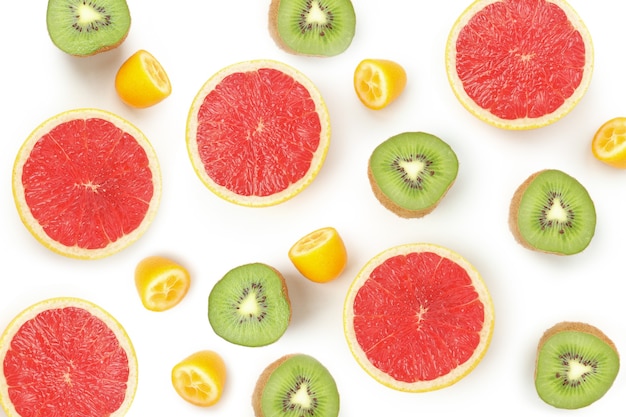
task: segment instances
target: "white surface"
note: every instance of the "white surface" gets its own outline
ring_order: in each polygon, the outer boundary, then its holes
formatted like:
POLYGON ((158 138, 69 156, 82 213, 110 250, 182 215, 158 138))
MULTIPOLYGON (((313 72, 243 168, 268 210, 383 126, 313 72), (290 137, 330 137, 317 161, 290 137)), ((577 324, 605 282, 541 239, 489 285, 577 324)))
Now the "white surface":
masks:
MULTIPOLYGON (((96 302, 115 316, 126 328, 136 347, 140 368, 139 388, 128 416, 251 416, 250 396, 259 372, 272 361, 285 353, 302 352, 315 356, 331 370, 341 392, 341 416, 437 414, 492 415, 519 411, 532 416, 556 416, 562 413, 538 400, 532 380, 535 345, 543 331, 560 320, 582 320, 600 327, 626 352, 623 258, 626 202, 623 196, 625 173, 600 164, 590 153, 590 137, 609 118, 626 114, 622 25, 626 2, 570 0, 592 33, 595 49, 595 69, 590 90, 570 115, 553 125, 537 130, 517 132, 500 130, 477 120, 456 101, 445 76, 444 49, 449 29, 470 1, 356 1, 357 33, 350 48, 342 55, 324 59, 291 56, 278 49, 268 35, 266 17, 269 0, 171 2, 129 1, 133 20, 129 37, 119 49, 83 60, 67 56, 52 45, 45 29, 45 0, 6 2, 0 31, 3 47, 1 108, 3 112, 0 197, 0 251, 4 268, 0 298, 0 328, 4 328, 15 314, 36 301, 53 296, 77 296, 96 302), (138 242, 115 256, 97 261, 79 261, 58 256, 39 244, 20 222, 12 199, 10 182, 13 160, 22 142, 39 123, 64 110, 91 106, 113 111, 135 123, 150 139, 159 155, 163 178, 163 195, 159 212, 151 228, 138 242), (392 245, 422 241, 445 245, 467 258, 481 273, 491 292, 497 313, 494 337, 486 357, 470 375, 450 388, 423 394, 399 393, 381 385, 366 375, 349 353, 342 331, 343 297, 353 277, 368 259, 392 245), (276 58, 297 67, 316 83, 324 96, 332 118, 333 138, 326 162, 317 179, 299 196, 278 206, 261 209, 238 207, 217 198, 202 185, 192 169, 185 147, 186 115, 194 95, 208 77, 227 64, 255 58, 276 58), (507 226, 508 204, 514 190, 532 171, 558 167, 581 180, 596 203, 598 218, 596 236, 585 252, 569 257, 558 257, 529 252, 514 241, 507 226), (454 148, 461 162, 457 181, 436 211, 421 219, 399 219, 374 199, 366 178, 366 161, 373 148, 387 137, 408 130, 421 130, 438 135, 454 148), (282 339, 273 345, 254 349, 234 346, 214 335, 206 318, 207 298, 213 283, 232 267, 254 261, 267 262, 282 271, 287 279, 294 309, 293 322, 282 339), (134 288, 133 271, 141 257, 165 253, 189 267, 194 280, 187 298, 173 310, 157 314, 143 309, 134 288), (209 348, 221 352, 228 366, 228 382, 221 402, 209 410, 195 408, 178 397, 170 383, 170 369, 179 360, 196 350, 209 348), (340 279, 327 285, 312 284, 299 276, 287 258, 288 249, 300 236, 325 225, 335 226, 343 236, 349 252, 349 265, 340 279), (174 86, 170 98, 150 109, 134 110, 122 104, 114 93, 113 78, 122 61, 139 48, 150 50, 164 65, 174 86), (405 93, 387 109, 376 113, 363 107, 352 90, 352 72, 357 63, 364 57, 391 58, 405 65, 409 79, 405 93)), ((575 414, 581 416, 616 415, 623 405, 626 376, 619 374, 613 388, 597 403, 575 414)))

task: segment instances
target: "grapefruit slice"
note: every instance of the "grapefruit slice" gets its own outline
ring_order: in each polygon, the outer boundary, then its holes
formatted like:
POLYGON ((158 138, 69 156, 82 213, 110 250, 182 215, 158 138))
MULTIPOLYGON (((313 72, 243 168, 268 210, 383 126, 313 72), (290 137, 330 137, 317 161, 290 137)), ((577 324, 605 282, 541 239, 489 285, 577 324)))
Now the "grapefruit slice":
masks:
POLYGON ((124 415, 132 404, 137 385, 137 361, 132 343, 121 324, 102 308, 86 300, 66 297, 59 297, 41 301, 24 310, 13 319, 4 331, 0 339, 0 359, 2 366, 0 377, 0 402, 8 417, 29 416, 51 417, 55 416, 76 417, 119 417, 124 415))
POLYGON ((194 99, 188 116, 187 129, 187 140, 188 152, 195 171, 206 187, 225 200, 241 205, 258 207, 275 205, 294 197, 309 185, 317 175, 325 159, 330 141, 330 124, 329 115, 322 97, 317 89, 309 79, 297 70, 281 62, 270 60, 252 60, 231 65, 214 74, 203 86, 194 99))
POLYGON ((590 83, 593 66, 593 48, 590 34, 583 22, 572 7, 565 0, 477 0, 464 11, 453 26, 448 38, 446 50, 447 75, 454 93, 464 107, 479 118, 497 127, 508 129, 528 129, 541 127, 555 122, 570 112, 584 95, 590 83))
POLYGON ((156 153, 142 132, 129 122, 114 114, 99 109, 75 109, 54 116, 37 127, 24 142, 16 157, 12 174, 14 200, 21 219, 27 228, 43 245, 60 254, 81 259, 97 259, 116 253, 134 242, 147 230, 157 211, 161 193, 161 177, 156 153))
POLYGON ((350 286, 344 305, 344 328, 347 341, 353 355, 364 370, 381 384, 400 391, 423 392, 440 389, 456 383, 474 369, 486 353, 491 340, 494 324, 494 310, 489 292, 479 273, 460 255, 443 247, 430 244, 407 244, 388 249, 371 259, 361 270, 350 286))

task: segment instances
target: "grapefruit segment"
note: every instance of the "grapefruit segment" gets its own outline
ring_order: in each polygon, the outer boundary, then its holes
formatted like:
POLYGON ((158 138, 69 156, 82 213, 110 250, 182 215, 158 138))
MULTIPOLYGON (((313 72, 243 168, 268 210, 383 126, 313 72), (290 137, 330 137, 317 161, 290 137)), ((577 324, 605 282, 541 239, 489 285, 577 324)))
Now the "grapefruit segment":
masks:
POLYGON ((193 101, 187 121, 187 147, 192 164, 198 176, 206 186, 218 196, 228 201, 245 206, 268 206, 277 204, 293 197, 309 185, 317 175, 325 159, 330 141, 330 124, 328 112, 320 93, 310 80, 297 70, 281 62, 269 60, 253 60, 230 65, 213 75, 202 87, 193 101))
POLYGON ((124 415, 132 403, 137 385, 137 363, 134 349, 129 337, 119 322, 97 305, 82 299, 60 297, 41 301, 24 310, 13 319, 4 331, 0 340, 0 361, 2 368, 0 375, 0 402, 8 417, 31 416, 52 417, 61 415, 69 417, 119 417, 124 415))
POLYGON ((25 141, 16 156, 13 172, 13 195, 20 218, 31 233, 46 247, 65 256, 86 259, 100 258, 118 252, 135 241, 145 232, 155 216, 160 199, 161 185, 160 169, 155 151, 141 131, 129 122, 114 114, 96 109, 76 109, 59 114, 49 119, 36 128, 25 141))
POLYGON ((541 127, 557 121, 572 110, 585 93, 590 83, 593 66, 593 48, 590 34, 583 22, 572 7, 564 0, 477 0, 461 14, 451 29, 446 48, 446 66, 449 81, 454 93, 464 107, 479 118, 495 126, 508 129, 527 129, 541 127))
POLYGON ((406 244, 386 250, 369 261, 361 270, 350 286, 344 305, 344 329, 350 350, 363 369, 380 383, 400 391, 421 392, 439 389, 453 384, 468 374, 482 359, 490 343, 494 324, 494 312, 490 295, 480 275, 464 258, 446 248, 430 244, 406 244))

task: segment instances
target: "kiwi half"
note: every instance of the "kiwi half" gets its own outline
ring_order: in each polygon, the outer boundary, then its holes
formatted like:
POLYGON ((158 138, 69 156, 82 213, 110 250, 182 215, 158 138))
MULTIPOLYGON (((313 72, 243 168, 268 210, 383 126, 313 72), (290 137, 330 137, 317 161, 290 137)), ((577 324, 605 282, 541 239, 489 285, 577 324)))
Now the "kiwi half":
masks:
POLYGON ((594 204, 589 194, 583 185, 573 177, 559 170, 549 169, 536 172, 527 178, 518 188, 512 197, 509 213, 509 226, 516 240, 523 246, 531 250, 560 255, 571 255, 583 251, 590 243, 595 233, 596 221, 596 213, 594 204))
POLYGON ((423 217, 433 211, 451 187, 456 179, 458 172, 458 160, 456 154, 448 144, 439 138, 431 134, 420 132, 404 132, 387 139, 376 147, 370 157, 368 164, 368 177, 374 194, 383 206, 402 217, 409 218, 423 217))
POLYGON ((589 324, 577 322, 561 322, 547 330, 540 339, 537 351, 535 374, 535 387, 540 398, 545 402, 557 408, 570 409, 576 409, 588 406, 604 396, 612 385, 619 371, 620 361, 615 344, 599 329, 589 324))
POLYGON ((269 11, 269 31, 272 37, 279 47, 292 54, 310 56, 333 56, 344 52, 352 42, 356 28, 356 16, 351 0, 272 0, 269 11))
POLYGON ((49 0, 47 8, 47 29, 52 42, 61 50, 71 55, 78 56, 89 56, 112 49, 120 45, 125 39, 129 31, 131 20, 128 6, 126 0, 49 0))
POLYGON ((256 417, 335 417, 339 416, 340 403, 339 394, 335 380, 327 368, 316 359, 306 354, 297 353, 283 356, 266 367, 259 377, 255 386, 252 398, 252 405, 256 417))
POLYGON ((239 266, 230 270, 213 286, 208 299, 208 318, 211 326, 217 335, 232 343, 250 347, 267 345, 275 342, 283 335, 287 328, 291 318, 291 306, 285 281, 282 275, 274 267, 261 263, 252 263, 239 266))

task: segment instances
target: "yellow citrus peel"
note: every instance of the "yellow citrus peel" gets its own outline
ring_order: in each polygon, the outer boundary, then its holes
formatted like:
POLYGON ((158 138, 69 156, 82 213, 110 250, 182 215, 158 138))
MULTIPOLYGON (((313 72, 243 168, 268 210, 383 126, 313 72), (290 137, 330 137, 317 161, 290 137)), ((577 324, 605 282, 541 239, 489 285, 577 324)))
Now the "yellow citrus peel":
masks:
POLYGON ((209 350, 203 350, 194 353, 184 359, 178 363, 172 368, 171 379, 174 388, 179 395, 186 401, 197 406, 204 407, 212 406, 218 402, 221 397, 225 384, 227 371, 225 364, 221 356, 216 352, 209 350))
POLYGON ((324 227, 308 234, 297 241, 289 250, 288 255, 294 265, 302 275, 311 281, 321 283, 328 282, 335 279, 340 276, 346 265, 347 261, 347 253, 345 245, 341 237, 335 228, 329 227, 324 227))
POLYGON ((135 271, 135 282, 138 293, 145 308, 152 311, 162 311, 167 310, 175 306, 184 298, 188 291, 191 282, 190 275, 187 269, 170 259, 160 256, 150 256, 140 261, 137 265, 135 271))
POLYGON ((127 59, 121 66, 116 74, 115 83, 115 88, 121 100, 129 106, 137 108, 144 108, 152 106, 160 102, 171 94, 172 88, 169 78, 163 67, 153 55, 144 50, 139 50, 127 59))
POLYGON ((355 91, 360 101, 367 107, 371 109, 378 110, 387 106, 399 96, 404 91, 407 81, 407 76, 406 72, 402 66, 394 61, 383 59, 363 59, 357 66, 354 73, 354 85, 355 91))
POLYGON ((598 129, 593 138, 591 146, 593 155, 599 160, 615 168, 626 169, 626 117, 617 117, 607 121, 598 129))

